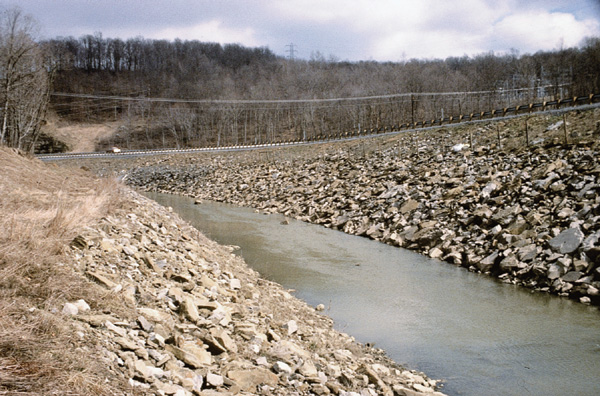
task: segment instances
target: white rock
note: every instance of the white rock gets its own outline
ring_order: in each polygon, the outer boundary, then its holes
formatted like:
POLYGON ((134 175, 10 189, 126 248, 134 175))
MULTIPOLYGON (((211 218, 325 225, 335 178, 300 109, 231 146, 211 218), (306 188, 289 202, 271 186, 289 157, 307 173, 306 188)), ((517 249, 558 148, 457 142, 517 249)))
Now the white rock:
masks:
POLYGON ((200 392, 202 388, 203 384, 203 379, 202 375, 196 373, 192 379, 193 383, 193 389, 198 392, 200 392))
POLYGON ((151 375, 148 370, 149 368, 145 363, 143 360, 136 360, 134 364, 135 369, 136 373, 140 374, 144 379, 148 379, 151 375))
POLYGON ((443 255, 443 251, 436 247, 435 247, 429 251, 429 256, 434 259, 439 258, 443 255))
POLYGON ((85 312, 90 311, 91 308, 90 307, 85 300, 81 299, 74 303, 74 305, 78 308, 79 312, 85 312))
POLYGON ((282 327, 287 328, 287 332, 289 336, 290 335, 294 333, 298 330, 298 327, 296 321, 292 320, 290 320, 282 327))
POLYGON ((132 387, 139 387, 145 389, 150 389, 150 385, 137 381, 132 378, 131 377, 128 381, 129 385, 132 387))
POLYGON ((161 354, 161 353, 154 349, 148 349, 148 353, 149 357, 150 357, 156 361, 161 361, 166 355, 161 354))
POLYGON ((490 230, 490 232, 492 235, 497 235, 502 231, 502 227, 499 224, 495 226, 490 230))
POLYGON ((230 288, 234 290, 240 289, 241 287, 241 283, 239 279, 234 279, 236 278, 232 279, 231 279, 229 283, 230 283, 230 288))
POLYGON ((126 337, 127 333, 125 329, 119 327, 114 325, 113 323, 107 320, 105 323, 105 327, 110 330, 119 335, 122 337, 126 337))
POLYGON ((223 376, 211 373, 206 374, 206 379, 207 383, 214 387, 222 386, 224 384, 224 380, 223 376))
POLYGON ((298 369, 299 373, 306 377, 314 377, 318 375, 318 372, 316 367, 312 361, 308 360, 303 363, 298 369))
POLYGON ((325 384, 328 380, 327 376, 324 372, 320 371, 317 374, 317 376, 322 384, 325 384))
POLYGON ((132 245, 128 245, 123 247, 123 251, 126 255, 131 256, 132 256, 139 252, 138 251, 137 247, 136 247, 132 245))
POLYGON ((164 346, 165 344, 165 339, 159 334, 155 333, 151 333, 149 339, 154 342, 157 342, 160 346, 164 346))
POLYGON ((146 366, 146 371, 147 375, 152 376, 157 378, 161 378, 164 377, 165 373, 161 368, 159 368, 152 366, 146 366))
POLYGON ((183 300, 183 302, 180 306, 180 311, 184 314, 186 318, 195 323, 200 318, 199 313, 194 298, 190 296, 186 296, 183 300))
POLYGON ((557 129, 563 125, 563 120, 561 120, 547 127, 547 131, 552 131, 557 129))
POLYGON ((489 198, 492 192, 496 190, 498 186, 496 183, 492 182, 490 182, 483 188, 481 192, 481 196, 485 198, 489 198))
POLYGON ((277 361, 273 366, 273 370, 277 373, 284 373, 289 375, 293 372, 290 366, 286 363, 279 361, 277 361))
POLYGON ((425 393, 433 393, 433 389, 430 388, 417 383, 412 385, 414 389, 420 392, 425 393))
POLYGON ((78 307, 75 304, 71 303, 65 303, 64 307, 63 305, 62 313, 69 315, 77 315, 79 311, 78 307))

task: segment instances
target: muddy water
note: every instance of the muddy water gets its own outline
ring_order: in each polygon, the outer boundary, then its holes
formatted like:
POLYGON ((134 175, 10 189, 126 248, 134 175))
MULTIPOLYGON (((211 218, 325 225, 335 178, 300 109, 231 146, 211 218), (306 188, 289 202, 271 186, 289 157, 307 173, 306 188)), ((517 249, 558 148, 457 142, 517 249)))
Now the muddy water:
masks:
POLYGON ((407 251, 321 227, 291 220, 289 225, 282 225, 283 216, 256 214, 254 210, 207 202, 196 207, 191 199, 161 194, 148 195, 160 203, 173 209, 208 236, 221 243, 241 246, 239 254, 265 277, 298 291, 294 294, 312 305, 324 303, 328 315, 334 319, 337 328, 354 336, 361 342, 371 342, 383 349, 396 361, 445 381, 443 392, 452 395, 600 395, 600 311, 568 300, 528 291, 407 251))

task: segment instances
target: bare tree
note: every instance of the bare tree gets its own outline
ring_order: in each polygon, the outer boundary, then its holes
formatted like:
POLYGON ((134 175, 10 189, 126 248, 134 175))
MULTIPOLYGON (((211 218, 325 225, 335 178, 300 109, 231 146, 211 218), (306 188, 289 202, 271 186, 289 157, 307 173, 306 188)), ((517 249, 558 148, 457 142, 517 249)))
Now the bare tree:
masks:
POLYGON ((3 12, 0 17, 0 98, 2 122, 2 128, 0 132, 0 143, 28 151, 32 151, 39 135, 48 101, 49 85, 49 77, 41 49, 33 39, 37 24, 29 16, 25 16, 19 8, 12 8, 3 12))
POLYGON ((196 119, 196 115, 194 111, 186 106, 178 105, 170 106, 165 108, 163 117, 165 124, 165 128, 169 130, 175 142, 177 148, 181 148, 187 145, 191 142, 193 136, 196 119))

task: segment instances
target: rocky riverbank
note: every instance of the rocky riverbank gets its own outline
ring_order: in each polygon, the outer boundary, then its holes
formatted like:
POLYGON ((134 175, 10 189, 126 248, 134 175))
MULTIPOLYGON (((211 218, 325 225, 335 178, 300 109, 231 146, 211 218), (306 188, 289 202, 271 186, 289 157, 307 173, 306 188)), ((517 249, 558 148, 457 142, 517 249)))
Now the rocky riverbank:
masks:
POLYGON ((418 372, 404 369, 388 358, 382 350, 358 343, 350 336, 332 329, 332 320, 320 312, 323 306, 312 308, 279 285, 263 279, 234 254, 235 247, 222 246, 210 240, 167 209, 121 185, 56 166, 48 166, 8 150, 0 149, 0 198, 2 247, 0 256, 0 394, 45 395, 67 394, 104 395, 356 395, 440 395, 435 381, 418 372))
POLYGON ((521 134, 514 131, 516 121, 471 126, 467 129, 436 130, 419 134, 406 134, 362 142, 339 143, 320 146, 249 153, 213 154, 130 160, 117 164, 90 162, 89 166, 102 174, 120 169, 129 184, 146 190, 181 194, 257 208, 266 212, 274 212, 417 251, 434 258, 497 277, 502 281, 577 299, 583 303, 600 304, 600 173, 599 130, 592 122, 595 112, 572 115, 571 133, 563 138, 561 124, 556 117, 541 116, 530 120, 526 145, 521 134), (505 138, 497 140, 502 129, 505 138), (536 137, 532 125, 539 131, 536 137))
POLYGON ((132 387, 146 394, 182 395, 239 394, 286 395, 398 395, 435 394, 436 382, 419 373, 401 368, 385 356, 383 351, 359 344, 350 336, 333 330, 331 320, 295 297, 275 283, 262 279, 232 252, 235 248, 218 245, 154 202, 129 191, 128 207, 119 213, 106 217, 95 227, 87 228, 72 241, 72 249, 78 269, 106 289, 112 298, 122 299, 135 309, 135 317, 120 317, 110 312, 90 312, 84 301, 65 305, 64 311, 77 321, 81 337, 101 339, 105 364, 114 370, 115 375, 124 377, 132 387))

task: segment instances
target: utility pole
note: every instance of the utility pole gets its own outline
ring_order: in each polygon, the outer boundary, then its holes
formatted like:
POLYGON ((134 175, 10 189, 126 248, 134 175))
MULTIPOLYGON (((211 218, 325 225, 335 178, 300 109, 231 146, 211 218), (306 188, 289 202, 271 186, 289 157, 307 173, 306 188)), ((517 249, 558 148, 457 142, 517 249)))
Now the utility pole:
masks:
POLYGON ((295 51, 296 53, 295 45, 292 43, 288 44, 290 45, 286 45, 286 48, 290 48, 285 51, 289 54, 288 59, 293 60, 295 59, 295 51))

